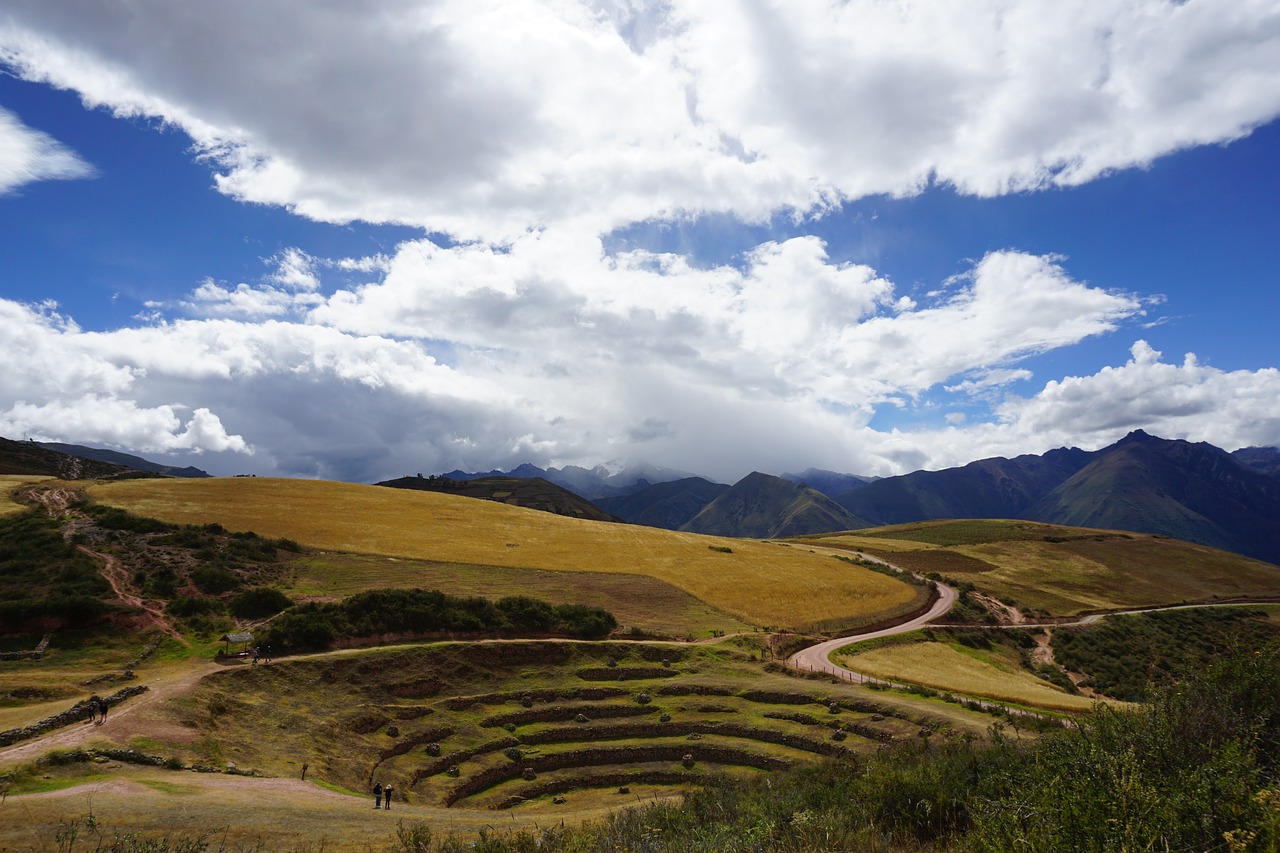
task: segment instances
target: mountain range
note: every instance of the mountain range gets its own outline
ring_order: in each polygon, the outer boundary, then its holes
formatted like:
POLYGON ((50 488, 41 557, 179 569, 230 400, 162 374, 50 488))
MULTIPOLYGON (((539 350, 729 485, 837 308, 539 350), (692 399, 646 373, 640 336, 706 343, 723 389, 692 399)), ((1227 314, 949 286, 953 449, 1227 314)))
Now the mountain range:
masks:
MULTIPOLYGON (((454 471, 440 477, 405 477, 382 485, 450 491, 578 517, 626 522, 683 531, 750 538, 773 538, 947 518, 1004 518, 1167 535, 1280 564, 1280 448, 1252 447, 1229 453, 1209 444, 1157 438, 1139 430, 1096 452, 1064 447, 1041 454, 991 458, 937 471, 920 471, 882 479, 815 469, 777 477, 755 471, 732 486, 648 464, 543 469, 526 463, 508 472, 469 473, 454 471)), ((208 476, 198 469, 163 466, 132 455, 81 446, 0 439, 0 474, 34 474, 75 479, 111 479, 142 476, 208 476)))
POLYGON ((469 473, 457 469, 439 475, 447 479, 463 481, 492 477, 542 478, 591 501, 632 494, 653 484, 667 482, 693 476, 688 473, 640 462, 635 463, 600 465, 590 469, 579 466, 552 467, 545 469, 526 463, 505 472, 498 470, 469 473))
POLYGON ((1090 452, 1073 448, 1054 450, 1040 456, 983 459, 961 467, 883 479, 838 496, 840 505, 876 526, 941 518, 1017 518, 1059 524, 1163 534, 1280 564, 1280 454, 1275 448, 1251 448, 1231 454, 1209 444, 1161 439, 1137 430, 1109 447, 1090 452))

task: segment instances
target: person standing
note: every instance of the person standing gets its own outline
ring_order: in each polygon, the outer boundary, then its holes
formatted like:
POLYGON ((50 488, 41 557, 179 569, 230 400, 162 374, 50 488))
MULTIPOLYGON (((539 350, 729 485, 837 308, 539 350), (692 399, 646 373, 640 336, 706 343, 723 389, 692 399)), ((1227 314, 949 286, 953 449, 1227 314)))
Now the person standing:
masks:
POLYGON ((391 784, 387 784, 383 790, 383 794, 385 803, 384 808, 386 810, 390 810, 392 793, 393 789, 391 784))
POLYGON ((373 794, 375 798, 375 809, 380 809, 383 795, 383 788, 381 784, 375 781, 373 788, 373 794))
POLYGON ((105 722, 109 705, 105 699, 99 698, 98 703, 98 709, 100 716, 96 725, 103 725, 105 722))

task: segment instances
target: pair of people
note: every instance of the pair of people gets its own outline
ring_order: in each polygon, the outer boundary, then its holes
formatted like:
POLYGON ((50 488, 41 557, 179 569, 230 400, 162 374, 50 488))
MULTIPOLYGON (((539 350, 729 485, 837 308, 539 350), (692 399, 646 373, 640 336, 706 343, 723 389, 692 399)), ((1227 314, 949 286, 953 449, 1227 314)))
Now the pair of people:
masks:
POLYGON ((108 707, 106 700, 96 695, 90 698, 88 706, 88 718, 87 722, 96 718, 96 725, 101 725, 105 723, 108 707))
POLYGON ((385 799, 385 810, 390 810, 393 790, 393 786, 390 784, 383 786, 376 781, 373 787, 373 792, 375 799, 375 809, 384 808, 382 804, 385 799))

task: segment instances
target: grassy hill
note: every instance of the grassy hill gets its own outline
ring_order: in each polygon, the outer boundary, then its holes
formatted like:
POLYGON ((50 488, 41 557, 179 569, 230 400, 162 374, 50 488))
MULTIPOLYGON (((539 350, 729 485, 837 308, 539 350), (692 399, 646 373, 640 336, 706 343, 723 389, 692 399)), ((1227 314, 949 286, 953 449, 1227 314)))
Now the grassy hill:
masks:
POLYGON ((920 522, 825 536, 805 537, 803 542, 866 552, 918 573, 935 573, 974 585, 977 590, 1014 601, 1022 607, 1057 615, 1239 597, 1280 597, 1280 567, 1209 547, 1153 535, 1067 527, 1017 520, 956 520, 920 522))
MULTIPOLYGON (((251 478, 131 481, 93 486, 88 491, 93 500, 172 523, 219 523, 232 530, 252 530, 264 536, 286 538, 316 549, 473 565, 646 576, 666 582, 749 624, 799 629, 818 624, 863 624, 911 609, 917 604, 918 590, 900 581, 825 556, 772 543, 742 541, 562 517, 532 510, 447 495, 332 482, 251 478)), ((412 586, 418 579, 389 563, 385 572, 389 585, 412 586)))

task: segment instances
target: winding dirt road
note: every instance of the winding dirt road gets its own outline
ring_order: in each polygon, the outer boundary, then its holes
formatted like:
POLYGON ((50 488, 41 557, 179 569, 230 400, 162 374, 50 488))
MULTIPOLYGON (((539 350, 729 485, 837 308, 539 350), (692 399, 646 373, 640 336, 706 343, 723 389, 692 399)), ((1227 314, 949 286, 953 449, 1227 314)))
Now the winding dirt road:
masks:
MULTIPOLYGON (((934 606, 923 615, 888 628, 828 640, 797 652, 787 659, 787 665, 797 669, 830 674, 835 677, 856 683, 874 682, 900 688, 908 685, 884 681, 833 663, 828 656, 838 649, 858 642, 905 633, 925 626, 948 612, 958 599, 958 592, 953 588, 941 583, 936 583, 940 596, 934 606)), ((1041 623, 1025 622, 987 626, 962 626, 967 628, 1028 630, 1091 625, 1108 616, 1133 615, 1144 613, 1201 608, 1247 606, 1251 604, 1275 604, 1275 600, 1242 600, 1242 601, 1160 606, 1089 614, 1074 620, 1041 623)), ((858 557, 880 564, 906 574, 905 570, 884 560, 859 553, 858 557)))
MULTIPOLYGON (((940 597, 926 613, 897 625, 873 631, 832 639, 807 648, 797 652, 787 659, 787 664, 793 668, 819 672, 827 672, 847 680, 861 682, 871 680, 866 676, 833 664, 828 656, 837 649, 852 643, 905 633, 924 626, 946 614, 955 605, 959 595, 955 589, 945 584, 935 582, 940 597)), ((904 570, 886 561, 857 552, 857 557, 891 568, 904 574, 909 574, 904 570)))

